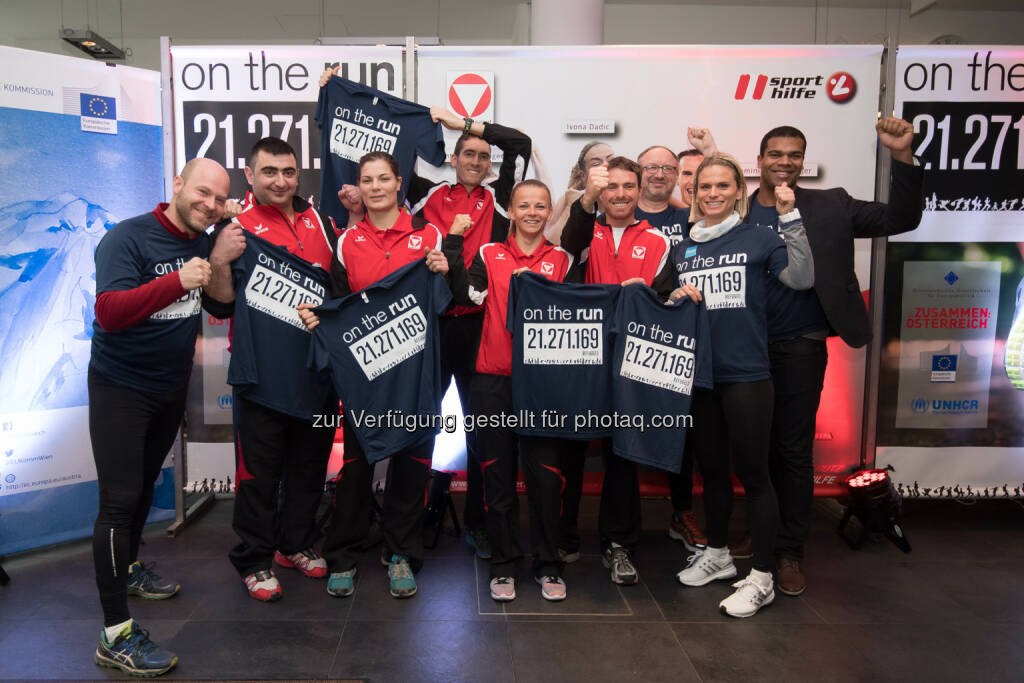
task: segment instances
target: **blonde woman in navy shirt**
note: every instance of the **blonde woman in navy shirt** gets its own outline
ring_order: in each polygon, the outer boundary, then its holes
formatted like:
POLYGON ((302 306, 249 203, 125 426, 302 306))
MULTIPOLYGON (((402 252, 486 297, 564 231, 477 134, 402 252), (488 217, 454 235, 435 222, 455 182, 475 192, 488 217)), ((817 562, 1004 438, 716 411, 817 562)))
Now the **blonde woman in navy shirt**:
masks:
POLYGON ((689 296, 706 304, 711 328, 714 389, 694 392, 692 438, 703 478, 708 541, 707 549, 690 557, 687 566, 676 576, 683 585, 702 586, 719 579, 732 579, 737 573, 727 546, 728 523, 732 508, 731 455, 737 475, 746 491, 754 550, 753 568, 747 577, 734 584, 735 592, 720 603, 721 612, 736 617, 749 617, 774 600, 774 581, 771 573, 778 516, 777 502, 769 475, 768 462, 773 400, 766 332, 766 286, 771 277, 797 290, 813 286, 813 265, 800 214, 794 207, 794 192, 784 184, 776 189, 776 207, 780 216, 781 234, 742 222, 747 210, 746 186, 740 165, 729 155, 717 154, 707 157, 698 168, 694 179, 695 201, 690 214, 696 222, 687 237, 673 248, 672 258, 680 286, 671 297, 689 296))

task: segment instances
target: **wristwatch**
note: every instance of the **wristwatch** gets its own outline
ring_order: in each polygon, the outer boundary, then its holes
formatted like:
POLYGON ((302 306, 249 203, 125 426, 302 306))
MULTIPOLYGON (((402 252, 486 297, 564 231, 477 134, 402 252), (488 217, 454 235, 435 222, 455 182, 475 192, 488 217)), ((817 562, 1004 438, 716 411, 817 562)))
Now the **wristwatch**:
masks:
POLYGON ((464 123, 463 134, 469 134, 471 127, 475 120, 469 117, 464 117, 464 123))

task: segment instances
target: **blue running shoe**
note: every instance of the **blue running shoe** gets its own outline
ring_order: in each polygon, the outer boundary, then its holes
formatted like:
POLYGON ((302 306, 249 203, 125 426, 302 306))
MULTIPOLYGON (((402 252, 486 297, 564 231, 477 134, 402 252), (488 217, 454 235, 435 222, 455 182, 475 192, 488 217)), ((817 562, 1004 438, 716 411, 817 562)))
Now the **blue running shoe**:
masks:
POLYGON ((327 589, 328 594, 335 597, 346 597, 353 594, 355 589, 354 582, 354 577, 356 573, 356 567, 346 571, 331 573, 328 580, 327 589))
POLYGON ((406 557, 402 555, 396 554, 392 555, 388 570, 390 594, 396 598, 409 598, 416 594, 417 587, 413 573, 406 557))
POLYGON ((134 620, 118 634, 113 643, 107 643, 105 632, 101 631, 99 644, 94 655, 94 662, 100 666, 118 669, 135 676, 152 677, 164 674, 176 665, 178 658, 175 654, 160 648, 150 640, 148 631, 140 629, 134 620))
POLYGON ((1004 368, 1011 383, 1017 390, 1024 390, 1024 305, 1024 278, 1017 287, 1014 318, 1007 336, 1004 352, 1004 368))
POLYGON ((176 594, 180 588, 179 584, 164 580, 152 570, 156 563, 142 564, 136 560, 129 568, 129 574, 127 588, 129 595, 136 595, 148 599, 158 600, 170 598, 176 594))
POLYGON ((468 530, 465 537, 465 542, 474 549, 477 556, 483 560, 489 560, 492 555, 491 543, 488 534, 482 530, 468 530))

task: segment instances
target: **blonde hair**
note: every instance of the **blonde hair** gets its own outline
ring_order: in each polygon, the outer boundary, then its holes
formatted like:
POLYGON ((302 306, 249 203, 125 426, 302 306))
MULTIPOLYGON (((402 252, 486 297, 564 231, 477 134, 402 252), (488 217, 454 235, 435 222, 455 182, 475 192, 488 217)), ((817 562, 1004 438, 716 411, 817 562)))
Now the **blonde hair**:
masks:
MULTIPOLYGON (((506 213, 511 213, 511 208, 516 195, 520 188, 529 187, 536 187, 544 190, 548 196, 548 203, 550 208, 552 201, 552 196, 550 190, 546 184, 539 180, 535 179, 526 179, 521 181, 514 186, 510 195, 508 207, 506 207, 506 213)), ((515 233, 515 223, 510 218, 509 223, 509 227, 506 239, 511 239, 515 233)))
POLYGON ((747 187, 742 168, 738 161, 730 155, 723 153, 716 153, 705 157, 695 172, 693 181, 694 193, 694 200, 690 209, 690 221, 694 223, 704 218, 697 199, 700 175, 706 167, 715 166, 721 166, 731 170, 740 193, 734 208, 739 214, 741 219, 745 221, 748 210, 748 204, 747 187))

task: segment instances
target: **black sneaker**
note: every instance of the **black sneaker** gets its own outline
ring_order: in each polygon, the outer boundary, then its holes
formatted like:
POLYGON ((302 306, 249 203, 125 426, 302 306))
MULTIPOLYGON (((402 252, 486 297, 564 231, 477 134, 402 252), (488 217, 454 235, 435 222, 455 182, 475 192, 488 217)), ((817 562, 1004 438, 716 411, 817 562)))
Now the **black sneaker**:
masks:
POLYGON ((638 573, 633 563, 628 549, 614 542, 603 552, 602 561, 605 567, 611 569, 611 579, 614 583, 622 585, 633 585, 638 583, 638 573))
POLYGON ((127 587, 128 594, 140 596, 147 599, 157 600, 171 598, 181 589, 179 584, 164 580, 152 570, 156 563, 141 564, 137 561, 130 565, 127 587))
POLYGON ((134 620, 121 631, 112 643, 107 643, 105 632, 101 631, 99 643, 94 655, 94 662, 100 666, 118 669, 135 676, 152 677, 164 674, 176 665, 178 658, 175 654, 160 648, 149 639, 148 631, 140 629, 134 620))

